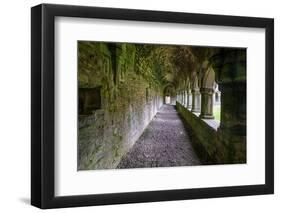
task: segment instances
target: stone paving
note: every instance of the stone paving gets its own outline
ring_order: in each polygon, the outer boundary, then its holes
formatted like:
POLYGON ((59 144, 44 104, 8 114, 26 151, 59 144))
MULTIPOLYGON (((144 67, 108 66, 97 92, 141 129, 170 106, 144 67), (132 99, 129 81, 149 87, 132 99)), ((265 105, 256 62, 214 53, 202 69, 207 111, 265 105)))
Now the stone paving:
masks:
POLYGON ((132 148, 123 158, 119 164, 117 168, 133 168, 156 167, 186 166, 196 165, 200 165, 200 162, 191 145, 190 139, 182 121, 173 105, 163 105, 159 112, 156 115, 145 130, 141 136, 136 142, 132 148))

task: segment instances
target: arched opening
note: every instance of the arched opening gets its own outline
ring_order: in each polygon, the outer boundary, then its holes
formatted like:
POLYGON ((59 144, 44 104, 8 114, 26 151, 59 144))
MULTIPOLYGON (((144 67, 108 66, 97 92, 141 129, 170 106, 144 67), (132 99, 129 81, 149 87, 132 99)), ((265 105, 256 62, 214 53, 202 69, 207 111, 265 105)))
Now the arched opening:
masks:
POLYGON ((214 85, 213 102, 213 109, 214 119, 218 122, 220 122, 221 114, 221 91, 219 90, 219 86, 215 81, 214 85))
POLYGON ((170 104, 171 103, 171 99, 170 96, 166 95, 165 98, 165 104, 170 104))
POLYGON ((174 86, 172 85, 167 85, 164 89, 164 104, 173 105, 177 104, 176 103, 176 91, 174 86))

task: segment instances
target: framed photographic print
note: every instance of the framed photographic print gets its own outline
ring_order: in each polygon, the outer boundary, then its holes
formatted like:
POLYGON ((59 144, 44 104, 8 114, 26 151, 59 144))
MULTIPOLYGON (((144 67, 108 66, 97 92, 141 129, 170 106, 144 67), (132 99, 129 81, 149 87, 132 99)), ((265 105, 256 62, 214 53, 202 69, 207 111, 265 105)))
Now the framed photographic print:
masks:
POLYGON ((31 204, 41 208, 51 208, 144 202, 266 194, 274 192, 274 19, 262 18, 138 10, 43 4, 31 8, 32 79, 31 204))

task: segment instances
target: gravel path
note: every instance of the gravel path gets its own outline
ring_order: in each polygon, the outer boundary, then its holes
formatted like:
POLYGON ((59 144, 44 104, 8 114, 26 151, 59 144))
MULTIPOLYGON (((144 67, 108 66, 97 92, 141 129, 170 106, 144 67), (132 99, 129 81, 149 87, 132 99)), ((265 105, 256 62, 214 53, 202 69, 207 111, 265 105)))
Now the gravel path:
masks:
POLYGON ((183 123, 176 110, 174 106, 170 105, 163 105, 159 112, 156 115, 145 130, 144 132, 128 153, 123 158, 119 164, 117 168, 132 168, 155 167, 187 166, 194 165, 200 165, 200 162, 193 149, 190 140, 183 123))

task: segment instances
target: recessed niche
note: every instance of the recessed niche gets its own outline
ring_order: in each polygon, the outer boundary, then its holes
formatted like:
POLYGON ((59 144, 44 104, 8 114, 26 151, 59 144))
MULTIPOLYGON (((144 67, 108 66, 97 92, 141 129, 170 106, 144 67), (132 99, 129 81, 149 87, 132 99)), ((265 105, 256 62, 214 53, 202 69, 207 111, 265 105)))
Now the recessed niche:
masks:
POLYGON ((92 114, 94 110, 102 109, 101 108, 101 87, 97 87, 95 88, 79 88, 79 115, 88 115, 92 114))

